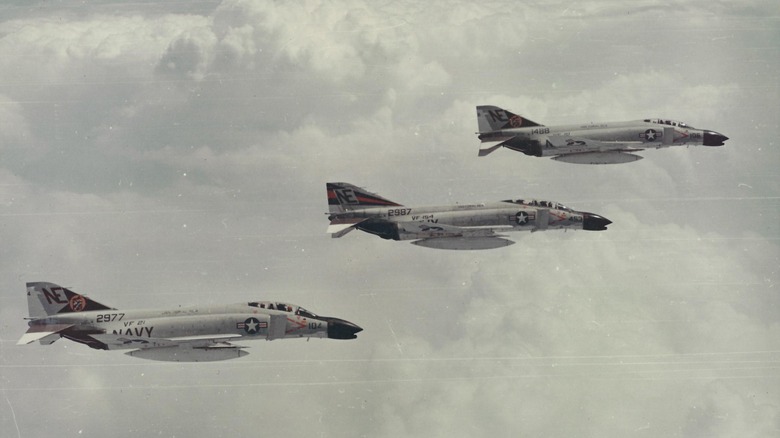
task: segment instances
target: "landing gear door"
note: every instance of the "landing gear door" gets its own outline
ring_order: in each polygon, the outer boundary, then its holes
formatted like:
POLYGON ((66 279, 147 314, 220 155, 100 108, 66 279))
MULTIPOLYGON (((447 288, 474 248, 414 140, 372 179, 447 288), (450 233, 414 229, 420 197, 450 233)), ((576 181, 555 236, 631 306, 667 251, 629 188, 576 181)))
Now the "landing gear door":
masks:
POLYGON ((536 213, 536 225, 538 230, 547 230, 549 223, 549 209, 538 209, 536 213))
POLYGON ((268 340, 271 340, 284 338, 286 333, 287 319, 286 315, 270 315, 270 325, 268 335, 268 340))

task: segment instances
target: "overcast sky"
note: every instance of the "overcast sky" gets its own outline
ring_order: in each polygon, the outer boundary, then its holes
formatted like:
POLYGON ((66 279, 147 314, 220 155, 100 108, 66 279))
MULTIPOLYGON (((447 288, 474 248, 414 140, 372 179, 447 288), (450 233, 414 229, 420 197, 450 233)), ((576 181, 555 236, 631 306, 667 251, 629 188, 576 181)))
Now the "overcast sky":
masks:
POLYGON ((0 436, 257 436, 324 436, 767 437, 780 435, 780 151, 780 8, 775 0, 636 2, 592 0, 576 2, 371 2, 137 1, 125 3, 15 1, 0 8, 0 436), (345 318, 365 328, 356 340, 247 341, 249 357, 204 365, 145 361, 61 340, 51 345, 14 345, 26 329, 25 282, 51 280, 117 308, 146 308, 270 299, 297 303, 317 313, 345 318), (462 203, 518 198, 548 199, 606 216, 615 223, 600 233, 554 231, 511 235, 517 245, 479 252, 438 251, 355 232, 335 241, 327 235, 325 181, 347 181, 407 205, 462 203), (475 105, 497 105, 547 125, 666 117, 730 136, 726 146, 648 150, 637 163, 605 166, 578 166, 501 150, 479 159, 475 105))

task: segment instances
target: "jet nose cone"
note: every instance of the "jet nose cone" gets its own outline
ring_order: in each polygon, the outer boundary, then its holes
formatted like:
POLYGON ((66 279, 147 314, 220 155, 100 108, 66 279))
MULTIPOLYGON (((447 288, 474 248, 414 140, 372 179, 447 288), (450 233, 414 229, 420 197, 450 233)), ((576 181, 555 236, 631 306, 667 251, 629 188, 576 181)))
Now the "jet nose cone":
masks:
POLYGON ((703 146, 722 146, 727 139, 729 138, 724 135, 714 131, 704 131, 703 138, 703 146))
POLYGON ((335 339, 353 339, 358 338, 356 334, 363 330, 363 329, 355 324, 348 321, 337 318, 326 318, 328 326, 327 330, 328 338, 335 339))
POLYGON ((608 225, 613 222, 599 215, 594 214, 590 213, 583 213, 584 218, 583 221, 583 230, 596 231, 606 230, 608 225))

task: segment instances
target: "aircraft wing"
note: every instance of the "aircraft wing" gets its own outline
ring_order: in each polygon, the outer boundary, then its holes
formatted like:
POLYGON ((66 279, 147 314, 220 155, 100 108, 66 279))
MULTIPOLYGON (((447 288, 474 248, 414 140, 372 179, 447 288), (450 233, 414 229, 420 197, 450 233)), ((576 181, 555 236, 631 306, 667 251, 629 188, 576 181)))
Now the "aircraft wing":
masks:
POLYGON ((487 146, 481 146, 478 156, 485 156, 502 147, 506 147, 529 155, 540 156, 555 156, 587 152, 594 153, 618 151, 629 152, 645 149, 641 141, 631 141, 611 142, 591 139, 586 137, 576 137, 561 135, 536 135, 531 137, 515 136, 498 143, 487 146))
POLYGON ((504 229, 511 230, 512 226, 490 227, 461 227, 435 223, 417 222, 412 225, 404 224, 404 231, 409 232, 416 226, 418 239, 410 243, 420 246, 439 249, 462 250, 489 249, 512 245, 513 241, 502 238, 506 237, 496 232, 504 229))
POLYGON ((610 142, 590 139, 582 137, 560 136, 546 136, 544 142, 544 155, 552 156, 553 160, 577 164, 608 164, 625 163, 639 160, 643 157, 629 153, 643 150, 643 145, 641 141, 632 141, 610 142))
POLYGON ((89 335, 107 345, 108 349, 118 349, 137 348, 130 351, 125 354, 138 358, 161 361, 184 362, 205 362, 227 360, 241 357, 249 354, 242 349, 246 347, 230 344, 228 341, 242 337, 237 334, 192 336, 171 338, 152 338, 127 335, 105 333, 89 335))
POLYGON ((511 230, 512 226, 492 226, 462 227, 437 223, 423 222, 414 222, 418 230, 429 237, 504 237, 496 234, 496 230, 511 230))
POLYGON ((643 149, 641 141, 629 141, 611 142, 591 139, 584 137, 579 137, 555 135, 541 137, 541 142, 545 148, 586 148, 595 152, 620 151, 635 151, 643 149))
POLYGON ((206 348, 218 344, 225 344, 230 340, 241 338, 241 335, 236 334, 216 335, 209 335, 167 338, 158 338, 106 333, 100 334, 92 334, 91 337, 107 345, 109 350, 114 349, 125 349, 129 346, 133 346, 141 349, 175 347, 186 346, 190 348, 206 348))

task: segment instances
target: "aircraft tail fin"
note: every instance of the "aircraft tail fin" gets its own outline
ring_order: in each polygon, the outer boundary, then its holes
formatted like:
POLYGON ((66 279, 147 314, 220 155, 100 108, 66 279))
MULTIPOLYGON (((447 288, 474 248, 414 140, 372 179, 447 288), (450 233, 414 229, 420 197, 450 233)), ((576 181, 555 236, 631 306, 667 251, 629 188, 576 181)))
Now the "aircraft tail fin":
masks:
POLYGON ((499 131, 504 129, 521 128, 537 126, 544 126, 521 116, 514 114, 507 110, 494 106, 485 105, 476 107, 478 121, 479 133, 487 133, 495 131, 499 131))
POLYGON ((28 309, 30 318, 39 318, 52 315, 85 311, 102 310, 117 310, 115 309, 94 301, 87 297, 76 293, 68 289, 52 283, 46 282, 27 282, 27 289, 28 309))
POLYGON ((344 182, 328 182, 326 186, 329 211, 332 214, 341 213, 360 208, 401 206, 401 204, 396 203, 364 189, 344 182))

